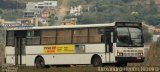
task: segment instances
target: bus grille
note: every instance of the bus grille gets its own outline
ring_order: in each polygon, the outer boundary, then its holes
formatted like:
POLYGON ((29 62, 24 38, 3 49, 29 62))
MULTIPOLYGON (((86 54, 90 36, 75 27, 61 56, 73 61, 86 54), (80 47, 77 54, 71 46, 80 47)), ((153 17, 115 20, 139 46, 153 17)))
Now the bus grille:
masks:
POLYGON ((125 57, 132 56, 133 57, 134 56, 138 56, 138 52, 143 50, 124 50, 123 52, 123 56, 127 56, 125 57))

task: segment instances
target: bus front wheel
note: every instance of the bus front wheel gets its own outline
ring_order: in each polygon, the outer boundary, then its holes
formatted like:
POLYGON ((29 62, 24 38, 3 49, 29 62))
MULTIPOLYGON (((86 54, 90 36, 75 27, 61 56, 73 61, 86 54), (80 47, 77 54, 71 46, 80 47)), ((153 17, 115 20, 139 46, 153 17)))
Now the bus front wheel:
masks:
POLYGON ((96 55, 97 56, 93 56, 92 60, 92 64, 94 67, 101 66, 102 66, 102 61, 100 57, 96 55))
POLYGON ((45 63, 43 57, 39 56, 38 56, 35 61, 35 66, 38 68, 44 68, 45 67, 45 63))

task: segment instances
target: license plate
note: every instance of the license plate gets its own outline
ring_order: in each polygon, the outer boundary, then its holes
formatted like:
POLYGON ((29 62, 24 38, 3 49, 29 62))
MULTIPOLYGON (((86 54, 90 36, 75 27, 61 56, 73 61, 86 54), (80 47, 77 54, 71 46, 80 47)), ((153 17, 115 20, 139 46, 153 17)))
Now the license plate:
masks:
POLYGON ((137 57, 137 59, 141 59, 141 57, 137 57))

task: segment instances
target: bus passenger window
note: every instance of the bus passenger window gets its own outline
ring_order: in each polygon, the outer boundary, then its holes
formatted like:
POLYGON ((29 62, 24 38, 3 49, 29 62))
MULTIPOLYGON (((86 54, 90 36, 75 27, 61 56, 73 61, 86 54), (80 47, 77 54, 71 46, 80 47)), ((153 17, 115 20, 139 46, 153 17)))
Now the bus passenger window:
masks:
POLYGON ((8 46, 15 44, 14 43, 14 31, 8 31, 7 34, 7 40, 6 38, 7 42, 6 40, 8 46))
POLYGON ((42 42, 40 43, 45 44, 55 44, 56 40, 56 30, 42 30, 42 35, 41 40, 42 42))
POLYGON ((87 43, 88 41, 88 29, 87 28, 83 28, 81 29, 76 29, 74 30, 73 39, 73 43, 87 43))
POLYGON ((89 28, 89 42, 92 43, 101 43, 102 42, 104 38, 103 38, 102 34, 99 34, 98 29, 99 28, 89 28))
POLYGON ((71 37, 72 32, 71 29, 59 29, 61 30, 57 30, 57 43, 71 43, 71 39, 72 35, 71 37))
POLYGON ((28 31, 27 34, 27 45, 29 45, 40 44, 40 36, 41 34, 39 30, 34 30, 36 31, 28 31))

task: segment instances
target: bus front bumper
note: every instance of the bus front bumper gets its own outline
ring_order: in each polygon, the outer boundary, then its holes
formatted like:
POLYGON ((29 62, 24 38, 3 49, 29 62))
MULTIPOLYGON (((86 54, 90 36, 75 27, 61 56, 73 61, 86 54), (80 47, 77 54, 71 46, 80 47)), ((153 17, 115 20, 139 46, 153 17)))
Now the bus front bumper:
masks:
POLYGON ((117 57, 115 58, 117 62, 124 62, 133 63, 137 63, 144 62, 144 59, 146 58, 142 57, 117 57))

